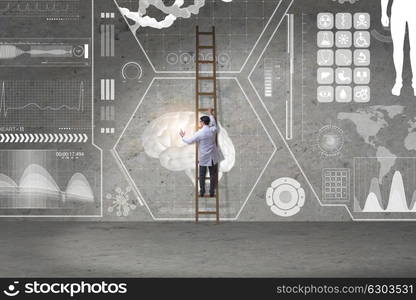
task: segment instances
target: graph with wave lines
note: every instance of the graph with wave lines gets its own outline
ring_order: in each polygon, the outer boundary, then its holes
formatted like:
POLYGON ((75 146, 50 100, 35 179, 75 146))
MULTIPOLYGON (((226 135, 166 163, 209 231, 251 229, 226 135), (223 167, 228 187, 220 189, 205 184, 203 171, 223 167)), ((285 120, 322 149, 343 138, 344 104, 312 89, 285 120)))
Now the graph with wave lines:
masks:
POLYGON ((54 126, 71 125, 72 121, 77 121, 77 123, 83 119, 88 120, 88 116, 85 116, 85 112, 89 110, 86 100, 90 95, 89 81, 71 80, 48 80, 44 81, 26 80, 5 80, 0 82, 0 123, 8 123, 24 120, 28 123, 27 126, 50 125, 54 126), (21 118, 21 114, 24 114, 24 118, 21 118))
POLYGON ((416 212, 416 157, 362 157, 358 158, 354 158, 355 190, 354 211, 362 213, 401 213, 416 212), (391 167, 389 171, 384 176, 380 176, 381 161, 388 162, 391 167))

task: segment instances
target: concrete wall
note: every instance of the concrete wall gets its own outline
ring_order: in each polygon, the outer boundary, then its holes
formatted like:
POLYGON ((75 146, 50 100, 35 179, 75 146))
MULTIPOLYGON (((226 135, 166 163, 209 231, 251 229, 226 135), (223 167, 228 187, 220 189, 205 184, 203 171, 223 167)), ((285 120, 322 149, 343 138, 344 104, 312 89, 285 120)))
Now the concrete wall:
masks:
MULTIPOLYGON (((139 2, 95 0, 93 8, 86 6, 81 11, 81 26, 86 32, 83 36, 91 36, 87 29, 92 24, 94 39, 94 66, 90 69, 94 77, 94 132, 92 145, 84 151, 95 155, 88 167, 94 169, 95 208, 100 216, 93 220, 136 221, 169 220, 194 220, 194 185, 191 181, 193 169, 189 168, 190 148, 173 149, 180 161, 173 169, 164 167, 159 157, 152 157, 144 147, 143 133, 153 122, 168 114, 193 112, 195 103, 195 25, 206 31, 214 24, 217 35, 219 122, 235 149, 233 167, 223 174, 220 184, 221 218, 225 220, 248 221, 306 221, 395 220, 414 219, 412 208, 416 183, 413 106, 413 92, 410 86, 410 61, 405 54, 404 86, 401 97, 392 96, 390 91, 394 82, 393 47, 389 31, 380 25, 380 4, 378 0, 345 1, 319 0, 265 0, 233 1, 207 0, 202 8, 193 7, 193 1, 185 1, 184 6, 192 6, 186 11, 171 6, 174 1, 165 1, 166 7, 149 7, 145 13, 154 19, 148 27, 138 25, 127 11, 137 12, 139 2), (371 81, 367 84, 329 82, 321 85, 335 88, 346 85, 352 89, 365 85, 371 89, 371 99, 367 102, 323 103, 319 101, 317 76, 320 66, 317 41, 318 31, 369 32, 371 45, 365 49, 371 53, 371 81), (330 15, 368 13, 370 27, 365 29, 349 28, 340 31, 334 27, 318 29, 319 16, 322 12, 330 15), (105 25, 114 26, 114 55, 102 56, 105 25), (101 98, 101 79, 115 79, 115 99, 107 102, 101 98), (383 211, 373 213, 365 204, 369 193, 378 189, 376 201, 383 211), (101 111, 107 104, 115 107, 115 120, 102 120, 101 111), (163 21, 168 13, 178 17, 172 24, 164 22, 156 29, 154 23, 163 21), (324 192, 325 183, 334 189, 334 196, 324 192), (114 18, 102 18, 102 12, 114 13, 114 18), (103 133, 101 128, 114 128, 114 133, 103 133), (392 186, 399 196, 388 197, 392 186), (292 40, 293 51, 287 51, 292 40)), ((168 126, 161 131, 170 142, 177 143, 176 129, 168 126)), ((50 33, 55 37, 63 30, 67 37, 76 36, 75 25, 50 33)), ((80 73, 76 68, 73 72, 63 72, 63 78, 78 78, 80 73)), ((325 50, 358 50, 355 46, 340 48, 335 45, 325 50)), ((338 67, 335 61, 326 66, 335 72, 338 67)), ((38 26, 50 28, 54 24, 49 22, 38 26)), ((351 73, 358 66, 351 62, 351 73)), ((206 60, 210 58, 208 53, 201 53, 206 60)), ((26 26, 19 23, 13 30, 26 26)), ((212 207, 207 200, 202 206, 212 207)))

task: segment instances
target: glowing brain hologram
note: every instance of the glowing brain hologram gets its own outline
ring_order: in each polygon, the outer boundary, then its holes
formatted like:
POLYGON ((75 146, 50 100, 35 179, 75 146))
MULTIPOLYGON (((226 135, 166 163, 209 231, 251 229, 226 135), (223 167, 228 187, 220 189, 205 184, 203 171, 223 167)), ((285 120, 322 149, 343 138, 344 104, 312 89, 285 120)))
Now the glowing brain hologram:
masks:
MULTIPOLYGON (((146 128, 142 135, 142 143, 145 153, 150 157, 159 159, 162 167, 174 172, 184 171, 195 185, 195 179, 194 173, 195 167, 195 146, 186 144, 180 139, 179 132, 181 129, 185 131, 188 137, 195 132, 195 112, 183 111, 185 112, 174 112, 165 114, 152 121, 146 128)), ((235 148, 226 130, 219 124, 218 143, 223 159, 220 163, 219 173, 220 179, 223 173, 228 172, 232 169, 235 163, 235 148)))

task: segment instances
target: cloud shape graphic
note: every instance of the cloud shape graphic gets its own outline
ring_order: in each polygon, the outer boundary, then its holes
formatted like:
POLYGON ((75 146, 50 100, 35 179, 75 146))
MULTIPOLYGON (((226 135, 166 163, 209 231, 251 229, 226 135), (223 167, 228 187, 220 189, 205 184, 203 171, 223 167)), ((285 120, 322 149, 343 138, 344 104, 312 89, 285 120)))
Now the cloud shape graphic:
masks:
MULTIPOLYGON (((170 6, 166 6, 163 0, 139 0, 139 7, 138 11, 131 11, 127 8, 123 7, 119 7, 119 9, 121 14, 135 23, 135 25, 131 27, 133 32, 136 32, 139 27, 151 27, 156 29, 160 29, 167 28, 173 25, 177 18, 190 18, 194 13, 194 15, 198 14, 200 9, 205 5, 205 0, 194 0, 193 4, 183 8, 184 0, 177 0, 170 6), (147 15, 147 10, 151 5, 158 9, 166 15, 165 18, 159 21, 155 18, 147 15)), ((221 0, 224 2, 230 2, 233 0, 221 0)))

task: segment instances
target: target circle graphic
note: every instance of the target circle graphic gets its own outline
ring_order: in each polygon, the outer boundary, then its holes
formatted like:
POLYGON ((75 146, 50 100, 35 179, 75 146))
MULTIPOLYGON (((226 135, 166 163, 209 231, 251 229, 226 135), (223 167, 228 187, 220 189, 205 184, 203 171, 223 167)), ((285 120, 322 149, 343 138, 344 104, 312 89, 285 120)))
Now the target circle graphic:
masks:
POLYGON ((342 129, 338 127, 331 125, 326 125, 320 129, 318 135, 317 140, 317 144, 323 156, 335 156, 339 154, 343 147, 344 143, 344 138, 342 129))
POLYGON ((173 53, 169 53, 166 58, 168 64, 173 65, 178 63, 179 59, 178 55, 177 54, 172 52, 173 53))
POLYGON ((294 179, 285 177, 275 180, 267 190, 266 195, 266 203, 270 208, 273 213, 279 216, 284 217, 290 217, 296 215, 304 205, 305 201, 305 192, 298 181, 294 179))
POLYGON ((192 60, 193 62, 192 56, 188 53, 182 53, 180 56, 180 60, 182 64, 189 64, 192 60))
POLYGON ((85 51, 83 46, 79 45, 77 46, 75 46, 72 50, 74 56, 76 57, 80 57, 84 56, 85 51))
POLYGON ((230 56, 226 53, 221 53, 218 57, 218 63, 221 64, 225 65, 229 63, 230 61, 230 56))

